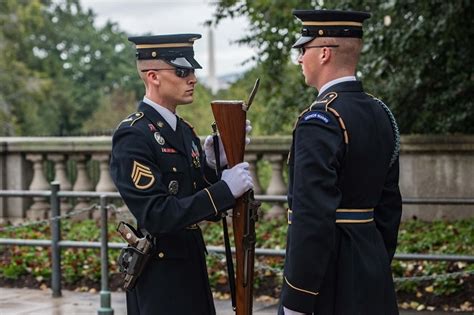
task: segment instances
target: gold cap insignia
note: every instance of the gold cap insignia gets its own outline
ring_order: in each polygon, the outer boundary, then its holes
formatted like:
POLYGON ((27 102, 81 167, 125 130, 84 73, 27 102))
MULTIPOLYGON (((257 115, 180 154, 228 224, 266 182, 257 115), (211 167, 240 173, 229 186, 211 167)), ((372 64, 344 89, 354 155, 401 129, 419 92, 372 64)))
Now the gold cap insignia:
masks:
POLYGON ((145 189, 149 188, 155 181, 155 179, 153 173, 152 173, 150 168, 139 163, 135 161, 134 162, 131 177, 134 184, 136 188, 144 190, 145 189))

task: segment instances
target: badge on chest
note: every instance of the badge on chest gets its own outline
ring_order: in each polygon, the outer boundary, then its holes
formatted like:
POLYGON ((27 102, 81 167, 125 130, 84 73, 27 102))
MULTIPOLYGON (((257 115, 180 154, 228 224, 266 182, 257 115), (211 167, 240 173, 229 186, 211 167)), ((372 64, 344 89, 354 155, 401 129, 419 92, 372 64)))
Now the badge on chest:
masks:
POLYGON ((179 189, 179 182, 176 180, 171 180, 168 185, 168 192, 172 195, 176 195, 178 193, 179 189))
POLYGON ((161 135, 159 132, 155 132, 154 135, 154 137, 158 144, 163 145, 165 144, 165 140, 161 135))

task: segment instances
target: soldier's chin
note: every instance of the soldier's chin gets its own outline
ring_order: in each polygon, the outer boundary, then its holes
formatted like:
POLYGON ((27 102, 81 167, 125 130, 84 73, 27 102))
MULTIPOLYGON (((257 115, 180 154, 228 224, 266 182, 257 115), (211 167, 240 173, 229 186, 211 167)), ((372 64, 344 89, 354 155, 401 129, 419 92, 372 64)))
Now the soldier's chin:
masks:
POLYGON ((187 97, 183 98, 180 104, 183 105, 191 104, 193 101, 193 96, 189 96, 191 97, 187 97))

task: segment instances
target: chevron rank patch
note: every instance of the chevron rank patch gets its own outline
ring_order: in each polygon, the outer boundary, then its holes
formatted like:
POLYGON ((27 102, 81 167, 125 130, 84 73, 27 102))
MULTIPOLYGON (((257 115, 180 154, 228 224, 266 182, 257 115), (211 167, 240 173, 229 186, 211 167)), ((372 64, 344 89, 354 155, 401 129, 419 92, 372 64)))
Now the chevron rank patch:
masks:
POLYGON ((155 181, 154 175, 152 173, 150 168, 137 162, 138 161, 134 161, 132 171, 131 177, 134 184, 137 189, 143 190, 149 188, 155 181))
POLYGON ((316 119, 321 121, 327 124, 330 122, 330 118, 326 115, 322 113, 318 112, 312 112, 308 114, 304 117, 305 122, 306 121, 314 119, 316 119))

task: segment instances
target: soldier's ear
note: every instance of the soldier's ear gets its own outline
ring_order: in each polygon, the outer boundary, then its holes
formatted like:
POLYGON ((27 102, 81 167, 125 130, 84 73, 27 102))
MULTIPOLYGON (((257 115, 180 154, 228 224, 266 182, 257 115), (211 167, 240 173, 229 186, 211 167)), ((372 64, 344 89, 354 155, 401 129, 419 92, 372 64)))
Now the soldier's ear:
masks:
POLYGON ((158 85, 160 84, 160 79, 157 73, 158 72, 153 71, 149 71, 147 74, 148 81, 153 84, 158 85))
POLYGON ((331 56, 331 50, 329 48, 325 47, 324 46, 321 50, 321 57, 320 62, 321 60, 321 64, 328 62, 331 56))

